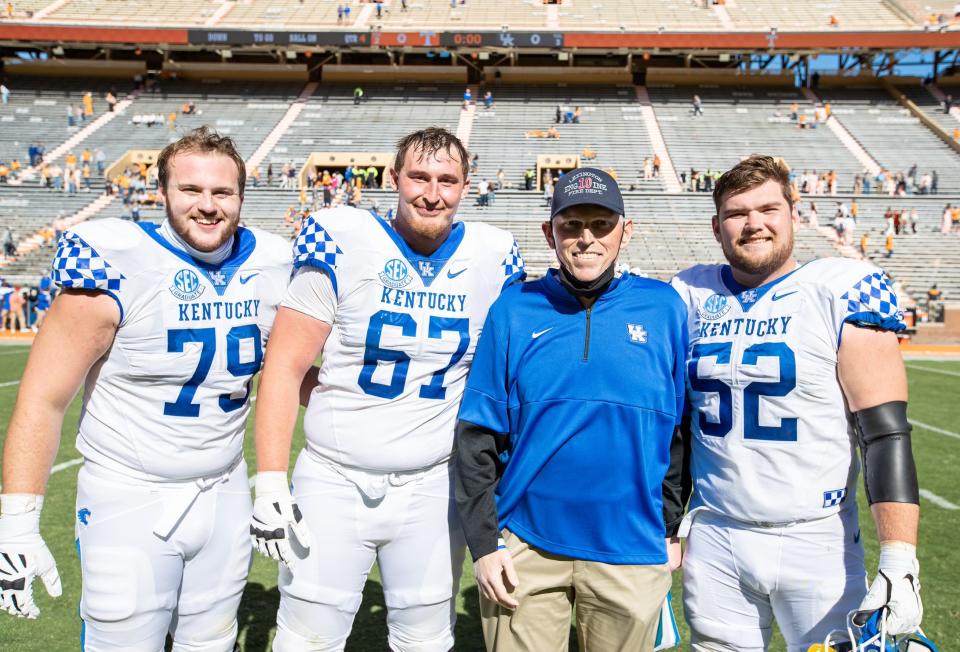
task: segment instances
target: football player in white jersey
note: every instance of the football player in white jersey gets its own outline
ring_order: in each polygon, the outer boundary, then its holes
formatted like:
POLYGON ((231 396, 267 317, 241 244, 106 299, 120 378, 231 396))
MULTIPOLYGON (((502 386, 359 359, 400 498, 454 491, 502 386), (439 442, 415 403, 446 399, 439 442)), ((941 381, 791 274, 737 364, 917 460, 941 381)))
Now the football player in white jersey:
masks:
POLYGON ((680 273, 672 282, 689 307, 688 395, 691 406, 693 496, 686 524, 689 529, 684 561, 684 604, 695 650, 766 650, 775 618, 791 652, 822 642, 830 630, 843 630, 850 611, 859 625, 880 610, 891 634, 915 630, 922 619, 916 552, 919 511, 916 472, 910 447, 906 376, 895 333, 905 326, 887 275, 867 262, 843 258, 823 258, 799 266, 792 253, 798 218, 785 169, 770 156, 752 156, 722 175, 714 191, 713 229, 729 265, 698 265, 680 273), (868 593, 855 499, 858 470, 857 445, 863 458, 866 493, 881 544, 880 568, 868 593))
POLYGON ((456 598, 465 545, 455 510, 451 473, 455 421, 468 370, 487 310, 504 286, 524 277, 523 263, 512 235, 484 223, 453 223, 455 211, 469 190, 467 153, 460 141, 446 130, 431 127, 401 139, 391 175, 400 197, 395 219, 390 224, 363 210, 342 207, 309 216, 294 246, 296 272, 278 312, 272 349, 266 359, 256 418, 258 472, 252 531, 255 546, 279 560, 281 601, 274 650, 343 650, 359 605, 367 574, 377 560, 387 607, 389 645, 393 650, 444 651, 452 648, 456 598), (287 468, 301 382, 321 352, 324 359, 303 419, 307 440, 293 473, 293 499, 288 488, 287 468), (296 531, 300 512, 309 532, 296 531))
POLYGON ((293 265, 288 243, 275 235, 238 226, 245 182, 244 162, 231 140, 201 128, 165 148, 158 158, 159 183, 168 218, 160 225, 105 219, 79 224, 62 235, 53 264, 53 279, 62 289, 33 345, 5 441, 0 523, 0 600, 5 611, 32 618, 39 614, 30 592, 32 577, 39 575, 52 596, 61 592, 55 563, 40 534, 39 519, 47 477, 57 452, 63 415, 81 384, 85 384, 77 447, 85 460, 78 477, 76 532, 83 582, 80 609, 84 650, 162 651, 168 632, 177 651, 231 652, 237 635, 236 614, 250 565, 249 522, 252 507, 242 445, 252 376, 259 370, 266 339, 293 265))

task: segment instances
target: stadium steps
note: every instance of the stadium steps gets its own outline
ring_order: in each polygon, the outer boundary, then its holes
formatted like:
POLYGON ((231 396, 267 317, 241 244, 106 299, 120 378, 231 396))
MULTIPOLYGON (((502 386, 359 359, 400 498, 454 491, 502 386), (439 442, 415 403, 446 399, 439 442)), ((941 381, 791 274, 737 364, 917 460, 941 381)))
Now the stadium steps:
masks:
POLYGON ((649 135, 654 152, 661 160, 660 175, 664 182, 667 192, 677 193, 682 191, 682 186, 680 182, 661 131, 646 86, 636 86, 636 97, 641 106, 641 114, 649 135))
MULTIPOLYGON (((44 154, 44 163, 51 163, 76 147, 86 139, 109 123, 125 111, 140 94, 141 90, 137 89, 132 91, 121 101, 116 104, 113 111, 108 111, 102 114, 91 123, 76 133, 54 149, 48 154, 44 154)), ((27 175, 36 174, 37 170, 34 166, 27 169, 27 175)))
MULTIPOLYGON (((43 235, 43 231, 47 231, 50 225, 45 225, 42 229, 38 230, 18 243, 16 257, 0 262, 0 267, 4 268, 4 277, 11 282, 20 283, 32 283, 36 281, 37 271, 49 265, 49 261, 52 254, 51 250, 56 244, 43 235)), ((64 229, 84 221, 95 215, 102 210, 115 199, 114 195, 102 194, 72 215, 66 217, 58 227, 64 229)))
POLYGON ((735 23, 731 18, 724 5, 720 4, 712 4, 710 8, 712 13, 716 16, 724 30, 733 31, 737 28, 735 23))
MULTIPOLYGON (((826 125, 847 149, 864 167, 871 175, 876 176, 881 170, 881 166, 844 126, 834 114, 827 117, 826 125)), ((802 91, 805 97, 818 107, 823 105, 821 98, 808 88, 803 88, 802 91)))
POLYGON ((220 6, 204 23, 204 27, 208 27, 215 26, 233 10, 237 3, 235 2, 223 2, 220 6))
POLYGON ((477 101, 483 101, 478 96, 479 88, 473 84, 469 88, 476 101, 469 103, 461 110, 456 131, 456 135, 461 141, 466 148, 469 148, 469 143, 472 133, 475 115, 476 115, 477 101))
POLYGON ((318 82, 307 82, 297 99, 290 105, 285 114, 246 162, 247 169, 258 166, 276 145, 304 109, 307 101, 314 93, 319 86, 318 82))
MULTIPOLYGON (((946 98, 946 94, 938 87, 933 84, 927 84, 925 87, 927 92, 941 104, 946 98)), ((951 107, 950 116, 959 122, 960 122, 960 107, 955 105, 951 107)))
POLYGON ((34 13, 32 19, 35 20, 41 20, 45 18, 73 1, 71 0, 56 0, 42 9, 34 13))

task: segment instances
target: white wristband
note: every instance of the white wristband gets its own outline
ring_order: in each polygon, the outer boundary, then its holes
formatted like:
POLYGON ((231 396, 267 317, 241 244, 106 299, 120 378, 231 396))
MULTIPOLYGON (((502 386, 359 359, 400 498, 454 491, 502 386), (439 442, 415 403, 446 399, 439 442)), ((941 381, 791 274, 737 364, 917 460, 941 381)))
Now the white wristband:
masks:
POLYGON ((289 494, 289 485, 286 471, 271 471, 269 472, 258 472, 256 476, 255 487, 257 497, 269 494, 289 494))
POLYGON ((0 497, 0 516, 11 515, 21 515, 30 512, 41 512, 44 501, 44 496, 33 494, 2 494, 0 497))
POLYGON ((880 557, 878 566, 887 573, 896 575, 913 574, 918 573, 918 563, 916 557, 916 546, 902 541, 887 541, 880 544, 880 557))

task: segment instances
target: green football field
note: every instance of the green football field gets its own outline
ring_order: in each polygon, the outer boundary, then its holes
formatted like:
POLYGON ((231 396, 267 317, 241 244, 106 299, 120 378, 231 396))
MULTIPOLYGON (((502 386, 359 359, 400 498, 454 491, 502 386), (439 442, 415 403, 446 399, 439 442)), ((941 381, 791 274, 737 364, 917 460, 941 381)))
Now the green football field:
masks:
MULTIPOLYGON (((910 417, 914 424, 914 446, 923 497, 919 555, 925 607, 924 629, 944 651, 953 650, 960 639, 960 544, 960 484, 953 475, 960 467, 960 422, 957 401, 960 396, 960 362, 922 361, 908 361, 910 388, 910 417)), ((78 457, 72 443, 79 412, 79 399, 68 411, 54 473, 50 478, 42 523, 43 534, 58 563, 64 590, 62 598, 51 600, 37 581, 38 602, 43 614, 38 621, 17 620, 0 612, 0 650, 7 652, 55 652, 79 649, 80 622, 77 613, 80 591, 79 566, 74 546, 74 500, 78 457)), ((241 649, 251 652, 270 650, 279 598, 276 588, 276 564, 256 555, 239 614, 241 649)), ((386 649, 386 612, 376 568, 366 586, 364 599, 347 650, 380 652, 386 649)), ((458 599, 457 650, 482 650, 477 597, 470 561, 466 561, 458 599)), ((17 383, 30 350, 24 346, 0 346, 0 418, 4 435, 17 392, 17 383)), ((874 573, 878 550, 873 525, 861 494, 861 515, 869 572, 874 573)), ((674 580, 674 605, 684 641, 688 639, 680 608, 680 574, 674 580)), ((252 431, 246 445, 247 462, 254 468, 252 431)), ((299 428, 293 449, 298 450, 304 439, 299 428)), ((784 650, 780 639, 770 649, 784 650)))

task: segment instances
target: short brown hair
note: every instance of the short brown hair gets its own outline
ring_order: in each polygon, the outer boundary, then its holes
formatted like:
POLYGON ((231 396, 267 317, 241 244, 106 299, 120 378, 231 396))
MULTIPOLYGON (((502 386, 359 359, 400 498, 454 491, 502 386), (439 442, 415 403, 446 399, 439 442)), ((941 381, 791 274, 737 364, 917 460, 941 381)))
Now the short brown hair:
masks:
POLYGON ((416 131, 400 139, 397 144, 398 150, 394 162, 393 169, 398 173, 401 169, 407 152, 413 150, 420 150, 422 156, 428 156, 433 155, 442 150, 446 151, 451 157, 455 156, 459 157, 462 175, 464 180, 468 179, 469 169, 469 153, 458 137, 444 128, 436 127, 428 127, 428 128, 416 131))
POLYGON ((767 155, 751 155, 721 175, 717 181, 713 191, 713 198, 718 215, 721 203, 726 195, 737 194, 759 186, 769 180, 773 180, 780 184, 783 195, 789 207, 793 206, 789 177, 789 170, 781 160, 767 155))
POLYGON ((187 153, 217 153, 227 156, 233 160, 237 167, 238 174, 239 196, 243 198, 246 179, 246 171, 244 159, 239 153, 233 140, 216 132, 205 125, 193 130, 175 142, 168 144, 161 152, 157 160, 159 186, 166 191, 169 174, 170 163, 177 155, 187 153))

